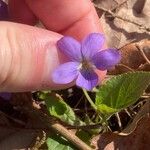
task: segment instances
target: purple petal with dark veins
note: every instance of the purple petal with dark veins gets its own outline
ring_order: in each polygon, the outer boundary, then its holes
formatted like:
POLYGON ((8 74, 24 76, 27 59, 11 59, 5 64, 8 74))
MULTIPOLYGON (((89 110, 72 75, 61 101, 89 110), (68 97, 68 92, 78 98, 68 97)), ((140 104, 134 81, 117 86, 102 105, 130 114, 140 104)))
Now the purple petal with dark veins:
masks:
POLYGON ((52 75, 52 79, 55 83, 60 84, 66 84, 71 82, 76 78, 78 74, 78 70, 77 69, 79 65, 79 63, 77 62, 69 62, 65 63, 61 65, 55 70, 54 71, 52 75))
POLYGON ((76 85, 80 87, 85 88, 85 89, 90 91, 91 90, 98 84, 98 75, 92 70, 84 70, 80 71, 76 81, 76 85))
POLYGON ((6 100, 10 100, 12 94, 7 92, 1 92, 0 94, 0 98, 1 97, 6 100))
POLYGON ((3 21, 9 20, 8 19, 8 8, 6 3, 1 0, 0 1, 0 20, 3 21))
POLYGON ((90 58, 101 49, 104 43, 105 39, 103 34, 97 33, 92 33, 90 34, 82 41, 81 48, 82 53, 84 57, 89 58, 90 58))
POLYGON ((121 56, 118 50, 116 49, 105 49, 107 50, 103 50, 97 53, 92 57, 92 61, 99 70, 105 70, 109 69, 118 63, 119 63, 119 62, 121 58, 121 56))
POLYGON ((81 45, 78 41, 71 37, 67 36, 66 36, 62 38, 57 42, 57 46, 60 51, 65 55, 69 57, 72 61, 80 61, 82 57, 81 56, 81 45))

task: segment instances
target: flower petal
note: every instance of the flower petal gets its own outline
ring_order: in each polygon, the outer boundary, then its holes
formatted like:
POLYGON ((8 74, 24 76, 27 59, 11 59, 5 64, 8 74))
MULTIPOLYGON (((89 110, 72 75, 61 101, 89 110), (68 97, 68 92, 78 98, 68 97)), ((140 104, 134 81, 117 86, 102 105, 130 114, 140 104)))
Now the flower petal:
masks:
POLYGON ((121 58, 121 56, 118 50, 116 49, 105 49, 107 50, 103 50, 99 52, 92 57, 92 61, 98 69, 102 70, 106 70, 109 69, 118 63, 119 63, 119 62, 121 58))
POLYGON ((72 60, 79 61, 81 58, 81 45, 78 41, 71 37, 67 36, 66 36, 62 38, 57 42, 57 45, 58 49, 72 60))
POLYGON ((6 3, 1 0, 0 1, 0 21, 7 21, 8 19, 8 7, 6 3))
POLYGON ((10 99, 12 95, 11 93, 5 92, 1 92, 0 94, 0 98, 1 97, 6 100, 10 100, 10 99))
POLYGON ((80 87, 85 88, 85 89, 90 91, 91 90, 97 85, 98 81, 98 76, 94 71, 88 70, 84 70, 80 71, 76 81, 76 85, 80 87))
POLYGON ((103 34, 97 33, 92 33, 90 34, 83 40, 81 45, 82 49, 82 52, 83 56, 87 57, 85 58, 90 58, 97 52, 101 49, 104 43, 104 41, 105 39, 103 34))
POLYGON ((62 84, 66 84, 71 82, 76 78, 78 74, 78 70, 77 69, 79 65, 79 63, 77 62, 69 62, 65 63, 61 65, 55 70, 54 71, 52 75, 52 79, 55 83, 62 84))

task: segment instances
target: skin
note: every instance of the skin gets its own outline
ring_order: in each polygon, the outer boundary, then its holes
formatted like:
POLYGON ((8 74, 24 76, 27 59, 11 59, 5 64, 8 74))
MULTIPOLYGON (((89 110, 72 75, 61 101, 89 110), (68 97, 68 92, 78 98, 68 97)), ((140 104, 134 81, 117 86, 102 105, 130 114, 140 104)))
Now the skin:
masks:
MULTIPOLYGON (((0 67, 0 86, 0 91, 15 92, 34 90, 47 89, 59 89, 69 87, 75 83, 71 83, 66 85, 58 85, 52 82, 51 75, 54 69, 61 63, 65 62, 66 60, 65 56, 59 52, 56 46, 56 42, 64 35, 69 35, 79 40, 83 39, 87 35, 92 32, 103 32, 99 22, 99 19, 93 6, 90 0, 52 0, 9 0, 9 8, 10 16, 11 20, 18 23, 6 22, 0 22, 0 62, 1 60, 0 67), (38 17, 48 30, 30 26, 37 22, 38 17)), ((102 81, 106 73, 105 71, 98 71, 99 76, 102 81)))

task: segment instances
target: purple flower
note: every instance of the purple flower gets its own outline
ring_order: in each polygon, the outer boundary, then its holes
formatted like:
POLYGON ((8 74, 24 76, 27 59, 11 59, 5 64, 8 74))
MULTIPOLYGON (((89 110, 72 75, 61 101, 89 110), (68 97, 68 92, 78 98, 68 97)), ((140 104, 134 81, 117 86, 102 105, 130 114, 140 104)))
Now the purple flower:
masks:
POLYGON ((8 8, 6 3, 1 0, 0 1, 0 20, 8 20, 8 8))
POLYGON ((6 100, 10 100, 12 94, 7 92, 1 92, 0 94, 0 98, 1 97, 6 100))
POLYGON ((98 76, 95 71, 95 69, 104 70, 110 69, 111 67, 115 65, 119 62, 121 58, 120 54, 117 49, 108 49, 101 51, 100 50, 102 47, 104 43, 104 37, 102 34, 98 33, 91 33, 80 43, 72 37, 66 36, 62 38, 57 42, 57 46, 59 50, 67 56, 70 60, 70 61, 60 65, 56 70, 54 70, 52 77, 53 81, 58 84, 66 84, 76 80, 76 85, 80 87, 84 88, 88 90, 92 90, 98 83, 98 76))

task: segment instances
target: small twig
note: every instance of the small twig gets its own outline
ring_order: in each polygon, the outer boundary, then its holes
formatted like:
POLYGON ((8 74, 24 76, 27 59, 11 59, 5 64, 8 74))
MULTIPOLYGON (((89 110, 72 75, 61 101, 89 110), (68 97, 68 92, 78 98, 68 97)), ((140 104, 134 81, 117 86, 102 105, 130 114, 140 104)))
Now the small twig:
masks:
MULTIPOLYGON (((84 113, 86 111, 84 109, 74 108, 72 109, 77 113, 84 113)), ((92 112, 93 114, 93 109, 91 108, 87 108, 88 113, 89 112, 92 112)))
POLYGON ((134 71, 134 70, 128 66, 123 64, 118 64, 117 66, 123 67, 127 69, 129 71, 135 72, 134 71))
POLYGON ((83 94, 77 102, 75 106, 74 107, 74 108, 78 108, 77 107, 80 103, 84 96, 83 94))
POLYGON ((121 120, 119 116, 119 113, 117 111, 116 116, 118 123, 120 129, 122 129, 122 125, 121 120))
POLYGON ((145 54, 143 50, 144 49, 140 49, 142 48, 137 44, 135 44, 136 47, 140 52, 143 57, 150 66, 150 61, 145 54))
POLYGON ((150 93, 145 93, 140 97, 145 99, 150 98, 150 93))
POLYGON ((115 0, 114 0, 117 4, 117 6, 112 9, 112 11, 118 9, 119 8, 126 3, 127 3, 128 0, 126 0, 121 3, 119 3, 115 0))
POLYGON ((92 148, 90 147, 85 143, 81 140, 75 135, 70 131, 67 130, 64 126, 59 123, 52 117, 45 114, 38 110, 34 109, 29 109, 31 110, 24 108, 21 107, 20 109, 23 111, 24 111, 29 114, 31 113, 33 115, 34 113, 37 117, 38 116, 39 119, 43 121, 43 123, 46 123, 48 128, 50 129, 48 130, 52 130, 66 138, 66 139, 72 143, 78 148, 82 150, 92 150, 92 148))
POLYGON ((132 113, 131 115, 128 109, 128 108, 124 109, 124 110, 130 118, 133 118, 132 113))
POLYGON ((148 110, 148 117, 150 117, 150 99, 149 97, 147 102, 148 108, 147 107, 148 110))
POLYGON ((150 99, 147 99, 146 103, 143 105, 133 120, 130 125, 126 128, 120 133, 119 134, 119 135, 123 135, 126 136, 130 134, 136 129, 137 125, 137 124, 143 117, 148 116, 149 118, 150 108, 150 99))
POLYGON ((98 129, 103 126, 102 125, 101 123, 98 124, 88 125, 78 126, 74 125, 76 126, 70 125, 68 125, 67 128, 70 129, 85 129, 83 130, 92 129, 98 129))
POLYGON ((150 65, 147 63, 143 63, 145 64, 141 64, 137 69, 138 72, 138 70, 140 71, 143 70, 141 71, 145 70, 145 67, 150 65))
POLYGON ((91 148, 86 144, 82 141, 76 136, 72 133, 67 130, 66 128, 61 125, 57 123, 54 124, 50 126, 55 130, 55 131, 63 136, 67 139, 77 147, 82 150, 92 150, 92 148, 91 148))
POLYGON ((140 97, 146 99, 150 98, 150 95, 143 95, 140 97))
POLYGON ((45 143, 46 139, 46 132, 43 131, 43 136, 40 140, 38 136, 36 142, 34 145, 31 149, 32 150, 39 150, 40 147, 45 143))
POLYGON ((146 32, 150 32, 150 27, 147 27, 142 24, 140 24, 136 22, 126 18, 124 18, 116 14, 111 11, 99 6, 95 5, 94 4, 95 7, 111 15, 112 17, 117 18, 124 21, 131 23, 137 26, 141 29, 145 30, 146 32))
POLYGON ((5 117, 15 122, 16 123, 21 124, 19 125, 25 126, 25 122, 22 121, 18 119, 16 119, 12 117, 1 111, 0 110, 0 114, 4 115, 5 117))

